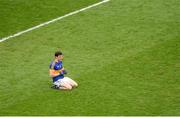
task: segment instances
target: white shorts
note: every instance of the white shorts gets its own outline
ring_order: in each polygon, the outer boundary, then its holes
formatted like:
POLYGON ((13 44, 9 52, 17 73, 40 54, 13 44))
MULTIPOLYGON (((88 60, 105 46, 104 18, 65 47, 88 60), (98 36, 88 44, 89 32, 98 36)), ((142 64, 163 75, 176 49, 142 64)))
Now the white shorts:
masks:
POLYGON ((64 86, 64 84, 71 84, 71 83, 73 80, 68 77, 64 77, 63 79, 60 79, 53 83, 55 85, 59 87, 62 86, 64 86))

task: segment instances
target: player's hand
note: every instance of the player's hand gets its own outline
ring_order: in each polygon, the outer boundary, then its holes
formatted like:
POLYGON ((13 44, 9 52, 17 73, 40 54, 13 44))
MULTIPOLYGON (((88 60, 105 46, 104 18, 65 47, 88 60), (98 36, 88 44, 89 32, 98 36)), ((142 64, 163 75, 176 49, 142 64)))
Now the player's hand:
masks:
POLYGON ((67 74, 67 72, 68 71, 64 70, 64 74, 67 74))
POLYGON ((67 71, 66 70, 62 70, 61 73, 62 74, 67 74, 67 71))
POLYGON ((62 71, 65 70, 64 67, 60 70, 62 71))

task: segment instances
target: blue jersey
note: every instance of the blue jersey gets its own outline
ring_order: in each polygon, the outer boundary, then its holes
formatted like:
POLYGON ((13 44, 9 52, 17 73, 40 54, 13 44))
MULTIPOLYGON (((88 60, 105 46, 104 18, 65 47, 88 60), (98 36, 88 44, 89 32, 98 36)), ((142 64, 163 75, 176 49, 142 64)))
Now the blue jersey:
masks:
MULTIPOLYGON (((50 69, 55 70, 55 72, 59 73, 59 71, 63 68, 63 64, 62 61, 57 61, 59 62, 53 61, 52 61, 50 65, 50 69)), ((65 75, 61 74, 55 77, 53 77, 53 82, 55 82, 60 79, 63 79, 65 77, 63 76, 65 75)))

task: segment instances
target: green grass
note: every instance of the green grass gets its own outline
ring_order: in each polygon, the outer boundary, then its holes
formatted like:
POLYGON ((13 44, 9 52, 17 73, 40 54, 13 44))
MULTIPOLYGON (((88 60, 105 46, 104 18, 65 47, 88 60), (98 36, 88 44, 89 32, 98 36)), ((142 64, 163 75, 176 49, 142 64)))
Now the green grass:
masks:
POLYGON ((87 6, 100 1, 101 0, 54 0, 50 1, 44 0, 13 0, 15 1, 9 0, 0 0, 0 17, 1 15, 0 22, 0 39, 2 38, 16 33, 27 29, 40 24, 41 23, 48 21, 63 15, 87 6))
POLYGON ((1 77, 0 88, 0 115, 180 115, 180 78, 180 38, 179 34, 180 28, 179 15, 180 7, 179 9, 180 0, 175 0, 111 0, 110 2, 76 15, 67 18, 12 39, 6 41, 0 44, 0 73, 1 77), (71 91, 59 91, 50 89, 51 81, 48 75, 48 67, 52 59, 54 53, 58 48, 62 49, 65 55, 64 66, 69 72, 69 77, 75 80, 79 83, 79 87, 71 91))

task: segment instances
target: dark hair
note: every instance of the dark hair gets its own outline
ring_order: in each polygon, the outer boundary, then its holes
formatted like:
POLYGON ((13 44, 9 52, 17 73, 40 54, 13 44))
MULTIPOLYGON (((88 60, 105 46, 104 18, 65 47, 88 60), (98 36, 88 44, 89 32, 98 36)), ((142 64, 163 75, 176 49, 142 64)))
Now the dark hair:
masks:
POLYGON ((55 57, 58 57, 59 55, 63 55, 61 51, 57 51, 56 53, 55 51, 55 57))

